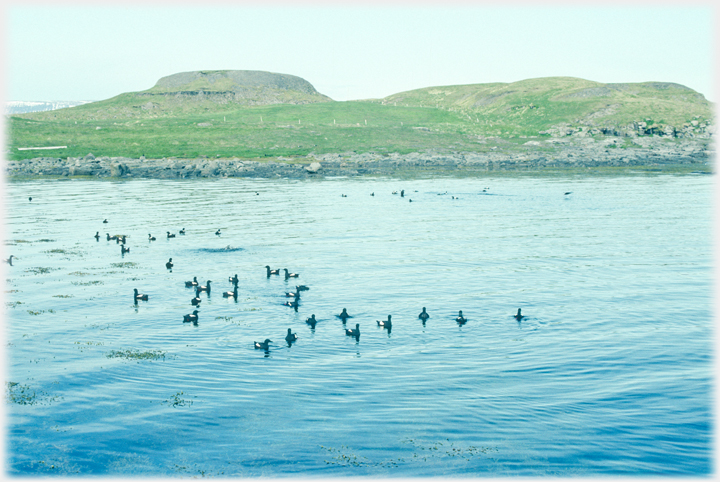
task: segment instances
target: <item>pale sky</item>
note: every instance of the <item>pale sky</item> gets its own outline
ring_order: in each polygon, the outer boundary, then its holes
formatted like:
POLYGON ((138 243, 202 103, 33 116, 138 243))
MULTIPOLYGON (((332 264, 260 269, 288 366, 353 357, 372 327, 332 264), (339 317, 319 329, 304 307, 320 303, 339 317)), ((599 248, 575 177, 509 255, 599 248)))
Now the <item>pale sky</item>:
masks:
POLYGON ((717 10, 708 3, 665 4, 661 2, 603 6, 538 5, 511 3, 476 4, 439 1, 412 6, 390 2, 336 7, 326 3, 275 3, 263 8, 257 4, 187 3, 174 7, 158 4, 147 8, 134 3, 102 7, 68 3, 24 5, 13 1, 3 7, 3 74, 5 100, 103 100, 122 93, 149 89, 163 76, 194 70, 259 70, 295 75, 309 81, 318 91, 336 100, 379 98, 411 89, 433 86, 516 81, 547 76, 572 76, 605 83, 658 81, 679 83, 702 93, 708 100, 715 101, 715 25, 717 10))

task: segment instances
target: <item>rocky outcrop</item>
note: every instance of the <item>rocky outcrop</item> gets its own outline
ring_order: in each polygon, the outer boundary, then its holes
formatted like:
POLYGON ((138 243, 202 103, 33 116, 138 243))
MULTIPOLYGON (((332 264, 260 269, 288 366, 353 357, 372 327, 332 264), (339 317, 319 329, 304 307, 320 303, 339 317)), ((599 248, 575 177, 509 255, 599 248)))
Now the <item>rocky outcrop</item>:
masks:
POLYGON ((120 157, 38 158, 5 162, 6 177, 69 177, 76 176, 129 179, 136 178, 179 179, 244 177, 261 178, 306 178, 310 176, 335 176, 386 175, 401 171, 432 172, 483 172, 503 170, 531 170, 602 167, 681 165, 696 165, 698 169, 707 171, 711 167, 715 153, 706 141, 699 139, 671 140, 666 137, 636 137, 631 140, 609 137, 599 139, 570 136, 531 140, 519 147, 490 138, 499 144, 484 152, 451 152, 431 151, 406 154, 354 153, 313 154, 305 157, 285 158, 263 162, 235 158, 229 159, 209 158, 183 159, 172 158, 154 159, 136 159, 120 157))

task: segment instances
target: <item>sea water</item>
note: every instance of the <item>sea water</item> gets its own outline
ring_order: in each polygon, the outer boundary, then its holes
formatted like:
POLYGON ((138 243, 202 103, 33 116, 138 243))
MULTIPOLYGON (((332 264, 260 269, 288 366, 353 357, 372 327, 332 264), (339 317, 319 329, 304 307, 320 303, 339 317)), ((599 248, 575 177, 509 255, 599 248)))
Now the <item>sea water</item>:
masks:
POLYGON ((13 475, 284 476, 320 477, 706 475, 713 473, 712 176, 655 176, 643 177, 492 178, 267 180, 17 181, 4 185, 6 254, 17 257, 5 270, 6 397, 6 468, 13 475), (184 284, 195 277, 212 292, 201 294, 198 323, 183 322, 196 292, 184 284), (306 285, 297 310, 284 305, 299 284, 306 285), (235 274, 239 278, 237 299, 223 296, 235 274), (105 235, 126 234, 128 254, 105 235), (289 347, 284 338, 289 327, 300 338, 289 347), (273 340, 268 350, 254 349, 254 341, 273 340), (345 325, 337 316, 344 307, 352 316, 345 325), (150 298, 134 303, 133 288, 150 298), (418 315, 424 306, 431 317, 423 324, 418 315), (391 331, 377 325, 392 315, 391 331), (360 338, 345 335, 359 323, 360 338), (283 267, 301 276, 285 280, 283 267), (318 321, 314 329, 305 322, 313 313, 318 321), (268 277, 265 266, 282 271, 268 277), (460 309, 468 322, 456 323, 460 309), (513 318, 519 307, 526 319, 513 318))

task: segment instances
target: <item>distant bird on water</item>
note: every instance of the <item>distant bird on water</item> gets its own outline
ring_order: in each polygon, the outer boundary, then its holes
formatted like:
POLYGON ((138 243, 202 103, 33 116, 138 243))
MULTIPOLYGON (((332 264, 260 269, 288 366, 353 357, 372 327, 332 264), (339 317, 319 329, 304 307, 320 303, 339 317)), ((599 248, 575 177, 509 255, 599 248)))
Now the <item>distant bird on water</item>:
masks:
POLYGON ((94 236, 97 241, 99 241, 100 235, 99 236, 99 231, 95 233, 97 234, 94 236))
POLYGON ((198 319, 198 310, 194 310, 192 314, 188 314, 183 316, 183 322, 190 322, 197 323, 198 319))
POLYGON ((143 300, 146 301, 149 299, 147 294, 139 294, 138 290, 136 289, 134 289, 134 299, 135 301, 139 300, 143 300))
POLYGON ((567 195, 565 196, 572 194, 572 192, 565 192, 564 195, 567 195))
POLYGON ((348 314, 346 308, 343 308, 342 312, 338 315, 336 315, 337 317, 341 319, 344 324, 348 318, 352 317, 352 316, 348 314))
POLYGON ((208 280, 204 286, 198 286, 196 289, 197 292, 206 291, 209 295, 211 291, 211 280, 208 280))
POLYGON ((169 260, 166 264, 166 268, 168 269, 172 269, 174 265, 172 262, 172 258, 169 258, 169 260))
POLYGON ((376 321, 379 327, 380 326, 388 329, 392 329, 391 315, 388 315, 388 319, 386 320, 376 320, 376 321))
POLYGON ((111 237, 108 232, 107 234, 106 232, 107 241, 116 240, 118 239, 118 236, 115 235, 111 237))
POLYGON ((32 201, 32 197, 29 197, 29 201, 32 201))
POLYGON ((202 300, 201 299, 199 296, 199 292, 196 292, 196 297, 192 298, 191 300, 191 304, 194 306, 198 306, 202 300))
POLYGON ((282 305, 286 306, 291 307, 297 312, 298 310, 299 304, 297 300, 293 300, 295 301, 287 301, 282 305))
POLYGON ((237 286, 239 282, 239 280, 237 275, 236 273, 233 277, 229 277, 229 281, 235 285, 237 286))
POLYGON ((352 336, 358 338, 359 338, 360 335, 359 324, 358 322, 355 329, 346 329, 346 335, 348 336, 352 336))
POLYGON ((267 274, 268 277, 270 277, 270 275, 279 275, 279 269, 271 270, 272 269, 268 266, 266 266, 267 274))
POLYGON ((463 315, 462 310, 460 310, 459 313, 458 317, 456 319, 457 322, 462 325, 463 324, 467 322, 467 320, 463 315))
POLYGON ((298 335, 292 333, 290 328, 288 328, 288 332, 285 338, 285 339, 289 345, 290 344, 298 339, 298 335))
POLYGON ((121 254, 129 253, 130 252, 130 248, 126 248, 124 244, 122 245, 121 246, 121 254))
POLYGON ((10 255, 10 257, 6 259, 4 259, 4 262, 10 264, 8 265, 13 266, 12 262, 14 255, 10 255))
POLYGON ((179 234, 184 235, 185 235, 185 228, 182 228, 179 232, 179 234))
POLYGON ((255 341, 254 344, 255 349, 262 349, 266 351, 270 350, 269 349, 269 343, 272 343, 272 340, 268 339, 267 339, 263 342, 259 342, 255 341))
POLYGON ((198 284, 197 277, 193 277, 193 280, 191 281, 187 281, 185 282, 185 286, 188 287, 198 286, 198 284))
POLYGON ((298 292, 301 291, 307 291, 310 289, 306 286, 304 285, 300 285, 295 287, 298 292))
POLYGON ((106 219, 104 219, 103 223, 108 223, 108 220, 106 219))
POLYGON ((424 307, 423 306, 422 311, 417 317, 423 321, 423 323, 431 316, 426 312, 426 308, 424 307))
POLYGON ((295 278, 299 277, 299 274, 293 273, 289 273, 289 272, 286 268, 284 269, 285 275, 285 279, 291 278, 295 278))
POLYGON ((234 287, 234 290, 231 292, 225 292, 223 293, 223 297, 231 297, 235 299, 237 299, 238 295, 238 288, 236 284, 234 287))
POLYGON ((148 234, 148 240, 151 241, 155 241, 156 239, 156 237, 154 237, 150 234, 148 234))
POLYGON ((167 234, 167 238, 169 239, 170 238, 175 238, 176 236, 175 234, 171 234, 168 230, 167 234))
POLYGON ((517 321, 521 321, 525 316, 521 314, 521 310, 522 309, 518 308, 517 314, 514 315, 514 316, 517 321))
POLYGON ((221 230, 219 229, 218 229, 215 234, 219 236, 221 234, 221 230))
POLYGON ((314 329, 316 325, 317 321, 315 317, 315 314, 312 314, 311 317, 310 317, 306 319, 306 323, 308 324, 314 329))

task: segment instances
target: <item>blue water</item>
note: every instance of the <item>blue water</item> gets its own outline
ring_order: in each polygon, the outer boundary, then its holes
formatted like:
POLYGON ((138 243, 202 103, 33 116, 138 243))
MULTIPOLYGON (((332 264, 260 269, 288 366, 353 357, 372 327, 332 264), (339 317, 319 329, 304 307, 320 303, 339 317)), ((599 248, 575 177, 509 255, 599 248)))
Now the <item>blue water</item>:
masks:
POLYGON ((373 179, 152 181, 31 181, 6 184, 5 254, 17 256, 12 267, 5 265, 6 377, 13 400, 6 408, 6 468, 13 475, 288 476, 320 477, 706 475, 713 474, 712 177, 684 176, 587 178, 373 179), (195 275, 202 284, 212 279, 211 295, 201 294, 198 324, 182 322, 195 292, 183 284, 195 275), (344 306, 352 316, 346 327, 360 323, 361 338, 346 336, 338 315, 344 306), (282 305, 298 283, 308 286, 297 311, 282 305), (297 280, 266 276, 265 265, 301 274, 297 280), (107 242, 104 234, 126 234, 131 251, 123 255, 115 241, 107 242), (239 278, 238 300, 222 297, 235 273, 239 278), (117 352, 156 354, 154 359, 111 356, 117 352), (283 341, 289 327, 300 336, 291 347, 283 341), (254 349, 253 341, 273 340, 268 351, 254 349), (392 314, 392 332, 376 326, 392 314), (424 306, 431 317, 424 326, 417 316, 424 306), (150 298, 133 304, 133 288, 150 298), (461 326, 454 321, 460 309, 469 321, 461 326), (314 330, 304 321, 313 313, 319 321, 314 330), (527 317, 518 323, 513 316, 519 307, 527 317), (165 238, 185 227, 187 235, 165 238))

